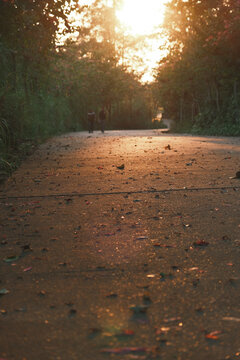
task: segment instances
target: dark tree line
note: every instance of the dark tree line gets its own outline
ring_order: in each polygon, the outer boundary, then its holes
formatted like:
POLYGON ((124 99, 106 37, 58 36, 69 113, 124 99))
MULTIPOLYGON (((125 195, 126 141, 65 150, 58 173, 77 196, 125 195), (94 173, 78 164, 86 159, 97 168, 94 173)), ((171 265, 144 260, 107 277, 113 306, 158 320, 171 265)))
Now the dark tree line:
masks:
POLYGON ((123 51, 120 34, 116 32, 117 22, 115 14, 116 0, 110 8, 103 0, 96 0, 91 7, 79 5, 77 0, 0 0, 0 141, 1 167, 8 167, 7 159, 9 152, 13 149, 17 150, 30 139, 43 138, 63 131, 82 130, 86 129, 87 123, 87 111, 91 108, 97 112, 103 105, 107 110, 108 118, 107 127, 111 129, 118 128, 143 128, 149 126, 150 109, 145 96, 149 92, 148 88, 140 83, 138 75, 120 63, 123 51), (75 14, 75 18, 81 18, 80 23, 71 22, 69 14, 75 14))
POLYGON ((31 139, 41 139, 60 132, 87 129, 87 113, 90 108, 98 112, 103 105, 107 110, 107 128, 112 129, 129 129, 150 127, 154 108, 165 107, 165 116, 176 121, 176 130, 211 134, 240 135, 240 0, 171 0, 168 4, 163 29, 167 42, 167 55, 160 60, 156 73, 155 82, 144 86, 140 81, 140 75, 129 68, 129 55, 134 48, 142 45, 131 38, 126 38, 116 17, 116 10, 122 0, 112 0, 112 6, 105 0, 97 0, 90 6, 79 6, 78 0, 0 0, 0 170, 11 168, 11 155, 28 146, 27 142, 31 139), (70 21, 72 13, 77 21, 70 21))
POLYGON ((173 0, 168 4, 164 27, 168 40, 168 55, 160 61, 153 90, 155 99, 166 109, 166 116, 175 120, 177 129, 209 134, 240 135, 240 63, 240 0, 173 0))

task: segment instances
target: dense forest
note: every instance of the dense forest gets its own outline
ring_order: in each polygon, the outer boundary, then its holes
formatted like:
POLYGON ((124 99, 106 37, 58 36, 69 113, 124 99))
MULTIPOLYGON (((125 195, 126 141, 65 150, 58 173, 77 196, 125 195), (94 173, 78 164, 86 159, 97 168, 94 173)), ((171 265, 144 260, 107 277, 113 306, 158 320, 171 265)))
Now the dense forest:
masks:
POLYGON ((152 126, 151 120, 158 107, 164 107, 164 116, 175 121, 175 130, 218 135, 240 135, 240 0, 172 0, 167 4, 164 24, 158 27, 166 41, 164 54, 155 70, 155 81, 144 85, 141 81, 141 74, 133 70, 127 57, 136 46, 140 46, 137 39, 126 39, 116 16, 116 8, 121 5, 121 0, 95 0, 91 6, 80 5, 77 0, 0 0, 0 170, 4 172, 12 171, 16 153, 26 153, 32 148, 32 141, 42 140, 57 133, 87 129, 87 112, 93 108, 97 113, 103 105, 107 111, 107 129, 125 129, 148 128, 152 126))
POLYGON ((62 0, 0 0, 0 155, 0 165, 4 172, 10 170, 16 153, 31 150, 32 140, 43 139, 51 135, 66 131, 87 130, 87 113, 91 108, 97 113, 103 105, 107 111, 107 128, 112 129, 122 129, 147 128, 150 123, 151 113, 150 88, 139 81, 140 76, 123 64, 123 53, 128 44, 121 44, 121 34, 116 32, 117 22, 115 11, 116 1, 112 7, 107 6, 103 0, 96 0, 92 6, 79 6, 78 1, 62 0), (71 13, 75 18, 80 17, 77 26, 75 21, 71 21, 71 13))
POLYGON ((168 55, 160 60, 157 72, 154 93, 156 100, 161 102, 165 109, 168 117, 175 120, 175 130, 214 135, 240 135, 240 23, 240 0, 172 0, 167 6, 164 28, 168 41, 168 55))

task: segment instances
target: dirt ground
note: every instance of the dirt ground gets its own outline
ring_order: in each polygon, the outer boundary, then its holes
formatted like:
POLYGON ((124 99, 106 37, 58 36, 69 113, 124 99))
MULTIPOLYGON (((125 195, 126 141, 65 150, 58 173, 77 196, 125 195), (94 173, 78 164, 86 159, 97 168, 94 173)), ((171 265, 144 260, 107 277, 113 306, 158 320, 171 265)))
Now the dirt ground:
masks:
POLYGON ((234 176, 240 169, 240 138, 201 137, 164 134, 159 130, 135 131, 114 131, 87 133, 72 133, 51 139, 39 147, 4 184, 0 185, 0 335, 0 360, 103 360, 111 359, 128 360, 132 359, 183 360, 240 360, 240 196, 240 179, 234 176))

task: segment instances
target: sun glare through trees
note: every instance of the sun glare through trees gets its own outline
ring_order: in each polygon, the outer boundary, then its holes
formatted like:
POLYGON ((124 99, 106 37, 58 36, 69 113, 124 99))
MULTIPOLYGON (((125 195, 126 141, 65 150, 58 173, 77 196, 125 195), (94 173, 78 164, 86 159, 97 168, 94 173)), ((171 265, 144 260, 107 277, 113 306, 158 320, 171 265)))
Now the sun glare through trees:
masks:
POLYGON ((127 29, 131 34, 136 35, 151 35, 155 30, 163 21, 164 17, 165 5, 164 5, 166 1, 152 0, 144 1, 146 0, 124 0, 123 5, 117 12, 117 16, 121 22, 127 29))
POLYGON ((13 0, 0 0, 0 87, 1 91, 0 136, 0 171, 11 172, 11 152, 18 153, 24 139, 33 139, 44 138, 60 132, 83 130, 87 128, 86 115, 90 108, 97 112, 103 105, 107 111, 107 129, 143 129, 151 127, 158 108, 164 108, 164 118, 173 120, 176 125, 174 130, 200 134, 221 135, 240 135, 240 80, 239 65, 240 43, 240 0, 60 0, 29 0, 25 1, 13 0))
MULTIPOLYGON (((165 6, 168 0, 149 0, 146 4, 146 0, 111 0, 105 1, 105 5, 114 9, 115 22, 114 26, 117 34, 124 44, 131 44, 128 50, 124 49, 124 57, 119 61, 128 66, 137 73, 142 75, 141 80, 143 83, 148 82, 153 80, 153 70, 156 66, 163 53, 160 49, 165 40, 160 33, 162 24, 164 19, 165 10, 165 6)), ((92 0, 79 0, 79 5, 85 5, 92 7, 96 1, 92 0)))
POLYGON ((144 0, 123 0, 123 4, 116 13, 117 16, 127 33, 134 36, 140 36, 145 37, 145 45, 137 52, 144 60, 144 65, 134 64, 135 70, 144 72, 142 79, 143 82, 152 81, 153 79, 152 71, 154 67, 156 67, 158 61, 161 56, 161 51, 159 48, 162 42, 157 34, 163 22, 164 18, 166 0, 148 0, 147 2, 144 0))

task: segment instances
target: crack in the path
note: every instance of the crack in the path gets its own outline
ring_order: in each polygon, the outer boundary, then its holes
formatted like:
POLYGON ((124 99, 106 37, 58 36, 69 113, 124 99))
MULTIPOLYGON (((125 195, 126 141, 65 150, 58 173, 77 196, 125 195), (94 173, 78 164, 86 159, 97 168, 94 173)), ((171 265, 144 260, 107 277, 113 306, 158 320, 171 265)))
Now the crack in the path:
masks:
POLYGON ((98 196, 100 196, 121 195, 142 194, 162 193, 177 192, 182 192, 201 191, 228 190, 235 190, 235 191, 240 189, 240 186, 222 186, 220 187, 213 187, 187 188, 179 188, 159 189, 161 190, 156 189, 129 191, 104 192, 98 193, 66 193, 52 194, 34 195, 6 196, 0 197, 0 200, 23 199, 40 198, 48 198, 69 197, 69 198, 74 197, 98 196))

